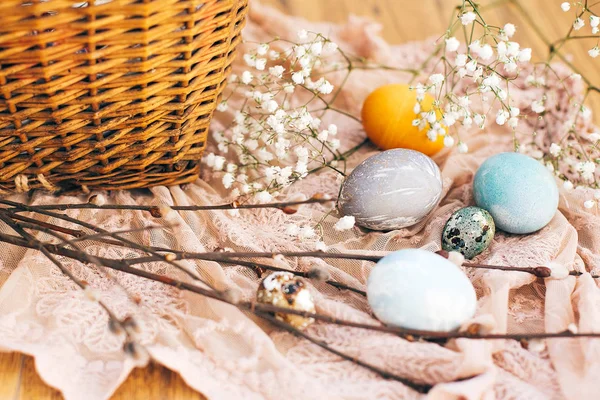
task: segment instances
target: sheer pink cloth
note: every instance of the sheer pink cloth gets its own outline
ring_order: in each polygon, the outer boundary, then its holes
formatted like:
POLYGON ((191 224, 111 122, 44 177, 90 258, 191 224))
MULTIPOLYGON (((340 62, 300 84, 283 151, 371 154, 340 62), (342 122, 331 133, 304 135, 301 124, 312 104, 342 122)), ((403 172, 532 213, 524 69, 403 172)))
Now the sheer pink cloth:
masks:
MULTIPOLYGON (((73 262, 65 262, 70 269, 97 288, 105 302, 121 317, 131 314, 140 322, 140 339, 154 360, 180 373, 188 384, 211 399, 362 399, 366 398, 409 399, 424 397, 399 383, 384 379, 228 306, 122 273, 112 274, 121 285, 142 299, 140 307, 133 306, 121 288, 99 270, 73 262)), ((394 336, 317 323, 306 331, 339 349, 413 380, 436 385, 428 396, 432 399, 597 399, 597 378, 600 374, 600 340, 549 340, 545 349, 535 352, 524 349, 517 341, 493 341, 457 340, 444 347, 430 343, 411 343, 394 336), (442 383, 473 375, 477 378, 451 383, 442 383)), ((61 390, 66 399, 108 399, 136 364, 122 353, 123 338, 108 331, 106 315, 39 253, 2 244, 0 262, 0 347, 6 351, 18 351, 35 356, 37 372, 49 384, 61 390)), ((600 330, 600 291, 589 274, 560 280, 540 280, 522 272, 466 271, 476 287, 479 300, 477 320, 498 332, 558 332, 575 322, 581 331, 600 330)), ((469 154, 443 153, 436 158, 444 175, 445 196, 439 207, 418 226, 387 233, 337 232, 332 228, 338 217, 330 215, 323 223, 325 242, 334 250, 382 253, 409 247, 439 250, 441 228, 453 210, 472 203, 471 180, 479 164, 489 155, 511 147, 511 133, 496 128, 468 135, 469 154)), ((243 211, 236 217, 224 212, 171 213, 163 222, 178 225, 177 229, 153 230, 133 235, 139 242, 191 251, 210 251, 220 247, 244 250, 312 249, 315 243, 295 241, 284 234, 284 224, 291 221, 303 224, 321 217, 324 210, 317 205, 292 216, 271 210, 243 211)), ((549 225, 534 235, 522 236, 498 234, 493 246, 477 260, 504 265, 543 265, 553 261, 584 272, 600 270, 600 219, 597 209, 583 210, 584 189, 561 193, 561 209, 549 225)), ((346 50, 389 65, 413 68, 429 54, 430 42, 390 46, 378 36, 379 26, 353 16, 346 25, 316 24, 283 15, 255 3, 245 31, 246 39, 263 40, 275 34, 291 38, 300 27, 329 34, 346 50)), ((127 192, 112 193, 109 201, 121 204, 213 204, 225 201, 219 177, 205 172, 203 179, 185 187, 154 187, 151 197, 127 192)), ((318 284, 311 286, 319 312, 356 321, 372 321, 368 306, 363 297, 318 284)), ((254 296, 258 280, 253 270, 207 262, 189 262, 185 264, 219 287, 237 286, 247 300, 254 296)), ((356 70, 337 104, 358 115, 363 98, 374 88, 388 82, 406 81, 408 77, 400 73, 356 70)), ((290 268, 306 270, 316 263, 329 270, 335 279, 363 289, 372 263, 312 260, 290 261, 290 268)), ((139 227, 162 222, 140 212, 102 212, 86 210, 68 214, 113 230, 139 227)), ((339 182, 333 173, 325 172, 296 184, 289 192, 337 194, 339 182)), ((346 149, 364 138, 360 127, 332 114, 346 149)), ((569 108, 564 107, 548 115, 548 124, 538 131, 541 139, 564 121, 569 108)), ((87 251, 109 257, 132 257, 134 251, 87 245, 87 251)), ((562 98, 565 90, 582 90, 573 83, 550 82, 550 97, 562 98)), ((79 202, 86 199, 35 194, 34 203, 79 202)), ((154 264, 141 267, 186 278, 167 266, 154 264)), ((377 150, 370 147, 349 160, 354 165, 377 150)), ((525 90, 514 95, 521 100, 533 94, 525 90)), ((23 194, 11 198, 26 201, 23 194)))

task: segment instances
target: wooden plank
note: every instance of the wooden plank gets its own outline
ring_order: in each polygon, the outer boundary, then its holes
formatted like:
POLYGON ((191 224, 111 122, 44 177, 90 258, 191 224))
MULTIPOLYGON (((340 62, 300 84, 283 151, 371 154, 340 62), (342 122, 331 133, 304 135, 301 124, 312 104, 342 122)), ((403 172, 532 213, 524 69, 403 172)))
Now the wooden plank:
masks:
POLYGON ((19 392, 15 399, 22 400, 36 399, 53 400, 61 400, 63 397, 60 392, 55 389, 50 387, 44 383, 36 372, 33 358, 29 356, 23 356, 23 368, 21 374, 21 383, 19 392))
MULTIPOLYGON (((206 398, 190 388, 178 374, 157 364, 152 363, 145 368, 135 369, 125 382, 117 391, 111 399, 118 400, 144 399, 195 400, 202 400, 206 398)), ((63 398, 60 392, 50 387, 43 382, 36 372, 33 358, 16 353, 0 353, 0 399, 31 400, 59 400, 63 398)))
POLYGON ((113 400, 149 399, 190 400, 202 400, 206 398, 190 388, 183 380, 178 373, 172 371, 157 364, 152 363, 144 369, 135 369, 122 386, 117 391, 113 397, 113 400))
POLYGON ((24 356, 18 353, 1 353, 0 360, 0 399, 15 399, 18 395, 21 383, 21 373, 23 365, 23 360, 24 356))

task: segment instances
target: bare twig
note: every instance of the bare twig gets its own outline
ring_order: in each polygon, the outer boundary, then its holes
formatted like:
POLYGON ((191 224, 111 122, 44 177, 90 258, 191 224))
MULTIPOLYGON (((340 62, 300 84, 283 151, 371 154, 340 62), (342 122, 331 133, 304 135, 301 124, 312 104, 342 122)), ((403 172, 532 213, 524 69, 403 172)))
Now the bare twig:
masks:
MULTIPOLYGON (((5 212, 0 212, 0 220, 2 221, 10 227, 16 232, 28 243, 28 247, 37 249, 43 254, 67 277, 81 289, 85 291, 88 287, 88 285, 80 280, 68 269, 45 247, 43 243, 39 241, 10 219, 5 212)), ((122 328, 128 337, 129 339, 129 334, 127 329, 115 314, 107 307, 105 303, 98 299, 96 301, 105 311, 109 318, 110 322, 122 328)))
MULTIPOLYGON (((168 206, 164 206, 164 210, 185 211, 229 210, 240 209, 251 209, 274 208, 284 210, 297 206, 309 204, 317 204, 332 203, 336 200, 323 196, 315 196, 305 200, 296 201, 254 204, 247 204, 235 202, 217 205, 168 206)), ((47 210, 64 211, 72 209, 118 210, 141 211, 146 211, 157 217, 162 217, 161 207, 154 205, 133 205, 111 204, 98 205, 90 203, 75 203, 73 204, 59 204, 39 205, 35 206, 35 210, 47 210)), ((15 206, 9 202, 5 202, 5 204, 15 206)), ((0 203, 4 202, 0 200, 0 203)))
POLYGON ((74 237, 79 238, 86 234, 82 231, 68 228, 31 218, 20 215, 19 214, 11 213, 10 218, 21 221, 26 222, 50 229, 55 231, 67 234, 74 237))
MULTIPOLYGON (((273 315, 278 313, 297 315, 327 323, 397 335, 408 340, 429 340, 438 342, 461 338, 485 340, 502 340, 511 339, 525 341, 536 339, 573 338, 599 338, 600 334, 595 332, 573 333, 569 331, 552 333, 514 334, 481 334, 477 327, 465 331, 441 332, 407 329, 383 325, 377 322, 364 323, 341 319, 318 313, 305 312, 252 301, 238 301, 226 296, 224 291, 218 291, 211 287, 204 287, 192 282, 187 282, 134 267, 139 264, 159 262, 170 262, 187 259, 213 261, 256 269, 288 272, 307 278, 312 277, 309 272, 295 271, 259 262, 252 261, 256 258, 271 259, 278 256, 291 257, 305 257, 355 260, 377 262, 382 256, 349 253, 307 252, 292 251, 286 252, 218 252, 194 253, 141 245, 123 237, 118 233, 110 232, 88 223, 35 206, 28 206, 0 199, 0 202, 12 208, 0 209, 0 219, 21 236, 0 233, 0 241, 27 248, 39 250, 45 255, 67 275, 77 282, 76 278, 61 264, 55 256, 61 256, 145 278, 229 304, 266 320, 278 327, 307 340, 342 358, 353 362, 388 379, 394 379, 420 392, 426 392, 431 386, 416 383, 358 359, 331 347, 326 343, 278 319, 273 315), (92 256, 77 247, 76 240, 91 240, 118 246, 134 248, 150 255, 129 259, 114 259, 103 257, 92 256), (79 239, 65 239, 62 233, 75 236, 74 232, 84 232, 62 227, 48 222, 41 223, 33 218, 19 216, 17 212, 29 211, 79 225, 96 233, 88 235, 78 233, 79 239), (62 243, 58 244, 42 242, 25 231, 25 229, 35 229, 49 234, 60 239, 62 243)), ((546 267, 519 267, 497 266, 471 263, 463 266, 470 268, 477 268, 525 272, 541 277, 550 277, 550 270, 546 267)), ((365 292, 330 279, 324 281, 331 286, 353 291, 364 296, 365 292)), ((85 289, 85 283, 79 282, 80 288, 85 289)), ((571 275, 581 274, 572 271, 571 275)), ((112 321, 112 314, 107 310, 112 321)))
POLYGON ((294 335, 305 339, 329 352, 363 367, 364 368, 376 373, 386 379, 392 379, 398 381, 411 388, 421 393, 426 393, 431 389, 431 385, 421 384, 417 384, 410 380, 389 372, 365 362, 357 358, 344 353, 331 347, 324 341, 316 339, 302 331, 278 319, 267 313, 257 312, 256 315, 270 322, 274 325, 294 335))
MULTIPOLYGON (((216 300, 228 303, 244 310, 252 312, 259 317, 267 320, 279 327, 283 328, 296 335, 306 339, 330 352, 376 373, 387 379, 394 379, 416 390, 423 392, 428 390, 430 386, 417 384, 407 379, 385 371, 335 349, 286 323, 278 320, 269 314, 272 311, 270 306, 265 304, 257 304, 250 302, 246 302, 235 304, 230 302, 219 292, 199 287, 199 286, 174 279, 147 271, 131 267, 121 260, 113 260, 100 257, 96 257, 95 261, 99 262, 103 266, 149 279, 182 289, 194 292, 216 300)), ((26 247, 35 248, 51 256, 52 252, 81 261, 82 251, 66 249, 57 245, 46 246, 40 242, 31 241, 20 244, 26 247)), ((278 312, 280 310, 285 312, 290 311, 285 308, 275 307, 273 311, 278 312)), ((6 240, 8 235, 0 234, 0 240, 6 240)), ((18 238, 14 238, 18 240, 12 240, 13 244, 19 243, 18 238)), ((0 214, 0 219, 4 220, 4 216, 0 214)), ((16 224, 15 229, 21 229, 16 224)))
POLYGON ((193 271, 191 271, 184 267, 165 257, 156 251, 116 234, 89 223, 67 216, 69 215, 62 214, 39 208, 39 206, 31 206, 2 199, 0 199, 0 203, 14 207, 15 210, 9 209, 9 211, 28 211, 56 218, 79 225, 99 233, 101 233, 120 241, 134 249, 149 253, 154 257, 156 261, 162 261, 170 265, 183 272, 194 280, 200 281, 211 288, 213 286, 204 280, 193 271))
MULTIPOLYGON (((229 303, 247 311, 258 311, 274 313, 280 313, 297 315, 339 325, 377 331, 394 334, 411 340, 418 339, 434 340, 439 339, 450 339, 463 338, 492 340, 511 339, 520 340, 552 338, 581 338, 585 337, 596 338, 600 337, 600 332, 573 333, 568 331, 552 333, 504 334, 480 334, 467 331, 443 332, 408 329, 382 325, 359 323, 335 318, 330 316, 285 308, 253 302, 243 302, 232 304, 219 292, 203 288, 192 283, 185 282, 162 275, 139 269, 131 266, 123 260, 97 257, 101 264, 109 268, 128 273, 166 284, 184 290, 192 292, 217 300, 229 303)), ((56 245, 44 245, 52 253, 79 260, 80 260, 79 252, 56 245)), ((38 248, 20 238, 0 233, 0 241, 24 247, 33 248, 38 248)))

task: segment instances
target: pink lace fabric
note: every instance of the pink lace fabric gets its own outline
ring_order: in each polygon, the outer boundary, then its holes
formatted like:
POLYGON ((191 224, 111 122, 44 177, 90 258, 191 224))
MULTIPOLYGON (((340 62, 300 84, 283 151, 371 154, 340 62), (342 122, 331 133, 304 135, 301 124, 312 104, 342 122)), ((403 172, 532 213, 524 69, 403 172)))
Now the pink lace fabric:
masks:
MULTIPOLYGON (((181 374, 185 382, 211 399, 330 399, 413 399, 425 397, 397 382, 384 379, 352 363, 339 359, 314 345, 276 329, 232 307, 123 273, 111 273, 74 262, 64 262, 76 275, 92 284, 118 316, 134 315, 140 325, 139 339, 154 360, 181 374), (140 297, 140 306, 134 306, 121 287, 140 297)), ((409 342, 394 336, 315 322, 307 332, 356 357, 418 382, 436 385, 427 396, 432 399, 597 399, 597 378, 600 374, 600 339, 558 339, 546 341, 546 349, 536 352, 524 349, 517 341, 482 341, 459 339, 444 346, 423 342, 409 342), (475 374, 476 378, 445 384, 475 374)), ((39 375, 50 385, 61 390, 66 399, 108 399, 137 363, 122 352, 123 338, 108 331, 107 316, 39 253, 3 244, 0 262, 0 349, 34 355, 39 375)), ((521 272, 468 270, 479 297, 477 320, 498 332, 557 332, 575 322, 581 331, 600 331, 600 291, 589 273, 560 280, 540 280, 521 272)), ((171 213, 162 221, 139 212, 71 211, 67 214, 115 231, 163 223, 176 227, 138 232, 132 238, 142 243, 198 252, 227 247, 241 251, 313 249, 315 243, 295 241, 285 234, 284 224, 291 221, 302 224, 322 217, 324 208, 314 205, 292 216, 272 210, 243 210, 238 217, 223 211, 171 213)), ((338 232, 332 228, 338 217, 332 214, 323 221, 324 239, 332 250, 382 253, 410 247, 438 250, 442 226, 454 210, 472 203, 471 182, 478 165, 491 154, 511 148, 511 134, 498 128, 468 135, 469 154, 445 152, 436 157, 444 176, 445 195, 439 207, 424 221, 410 228, 386 233, 360 231, 338 232)), ((586 189, 561 193, 560 211, 549 225, 536 234, 525 236, 498 235, 490 248, 477 261, 508 265, 543 265, 554 261, 573 269, 592 272, 600 270, 600 219, 597 209, 582 209, 586 189)), ((346 25, 317 24, 280 14, 254 3, 245 33, 247 39, 263 40, 275 34, 292 38, 298 27, 325 32, 348 51, 390 65, 412 68, 429 55, 430 42, 390 46, 378 36, 378 25, 352 16, 346 25)), ((111 194, 109 201, 120 204, 214 204, 226 201, 219 178, 206 171, 202 179, 186 187, 155 187, 149 197, 125 191, 111 194)), ((373 321, 363 297, 310 281, 318 312, 341 318, 360 321, 373 321)), ((239 287, 245 299, 253 299, 258 282, 256 274, 247 268, 191 261, 184 264, 218 287, 239 287)), ((358 115, 362 101, 372 89, 384 83, 406 81, 408 76, 388 71, 355 71, 339 99, 338 105, 358 115)), ((307 270, 315 263, 327 269, 335 279, 362 289, 372 264, 345 260, 331 261, 313 259, 289 262, 292 269, 307 270)), ((339 179, 331 172, 322 172, 295 185, 286 195, 296 192, 337 194, 339 179)), ((335 115, 328 116, 337 124, 346 149, 363 140, 361 128, 335 115)), ((567 106, 550 113, 545 126, 538 130, 538 138, 549 137, 566 118, 567 106)), ((83 243, 91 254, 128 259, 135 251, 83 243)), ((582 90, 572 82, 560 83, 550 81, 550 98, 565 99, 564 90, 582 90)), ((86 199, 35 194, 34 204, 78 202, 86 199)), ((187 278, 167 265, 148 264, 141 268, 187 278)), ((349 162, 354 165, 375 152, 373 147, 356 154, 349 162)), ((529 90, 516 93, 521 100, 533 95, 529 90)), ((27 202, 23 194, 10 198, 27 202)), ((581 129, 593 129, 589 122, 581 129)))

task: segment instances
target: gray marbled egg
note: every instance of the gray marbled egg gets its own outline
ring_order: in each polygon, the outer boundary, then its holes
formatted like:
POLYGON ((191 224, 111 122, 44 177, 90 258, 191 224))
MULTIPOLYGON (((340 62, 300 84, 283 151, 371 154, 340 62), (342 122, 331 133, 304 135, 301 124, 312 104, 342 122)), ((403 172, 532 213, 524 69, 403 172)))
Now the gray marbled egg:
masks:
POLYGON ((442 248, 447 251, 456 251, 464 255, 466 259, 471 259, 484 251, 492 243, 495 233, 495 224, 491 215, 484 209, 472 206, 457 210, 448 220, 444 227, 442 234, 442 248))
POLYGON ((375 155, 367 159, 357 166, 343 183, 338 203, 339 210, 345 215, 354 216, 358 225, 375 230, 390 230, 399 229, 413 225, 422 220, 439 203, 442 193, 442 181, 439 168, 431 158, 417 151, 405 149, 392 149, 375 155))

